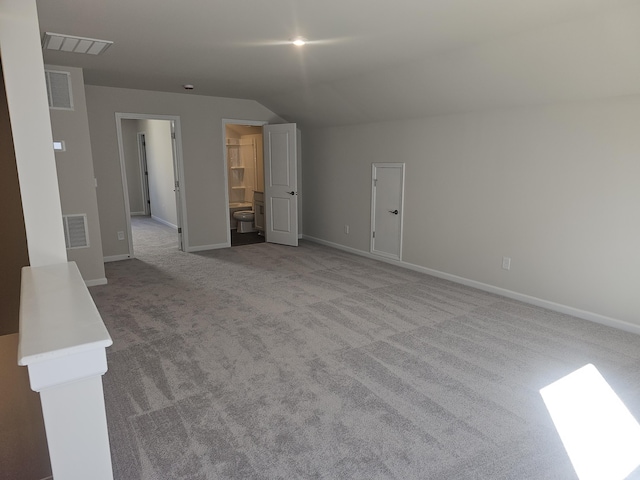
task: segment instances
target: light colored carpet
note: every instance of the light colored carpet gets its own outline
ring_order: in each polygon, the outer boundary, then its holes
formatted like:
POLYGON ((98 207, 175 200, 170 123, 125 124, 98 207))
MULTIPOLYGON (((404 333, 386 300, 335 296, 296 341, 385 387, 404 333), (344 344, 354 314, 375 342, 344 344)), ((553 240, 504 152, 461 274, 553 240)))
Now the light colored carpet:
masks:
POLYGON ((264 243, 191 255, 177 251, 175 231, 147 219, 134 219, 136 259, 106 264, 109 285, 90 288, 115 344, 108 350, 109 369, 104 384, 115 477, 119 480, 154 479, 570 479, 577 478, 537 390, 588 363, 594 363, 634 414, 640 419, 640 337, 304 241, 296 248, 264 243))

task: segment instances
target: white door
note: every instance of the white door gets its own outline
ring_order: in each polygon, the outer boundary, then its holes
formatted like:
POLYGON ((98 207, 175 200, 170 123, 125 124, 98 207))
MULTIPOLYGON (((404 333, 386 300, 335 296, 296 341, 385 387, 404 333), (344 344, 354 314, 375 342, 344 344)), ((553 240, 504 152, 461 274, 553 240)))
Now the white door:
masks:
POLYGON ((142 184, 143 213, 147 216, 151 215, 150 206, 148 169, 146 149, 146 137, 144 132, 137 133, 140 165, 142 184))
POLYGON ((181 197, 182 199, 181 191, 180 172, 177 159, 177 154, 176 133, 175 122, 171 120, 171 130, 172 152, 174 174, 175 190, 174 188, 176 206, 179 250, 184 252, 184 244, 182 226, 182 206, 181 197))
POLYGON ((401 260, 402 252, 403 204, 405 163, 374 163, 372 167, 372 186, 371 253, 393 259, 401 260))
POLYGON ((294 246, 298 246, 298 197, 297 174, 297 149, 296 124, 279 124, 263 126, 264 152, 265 196, 265 237, 268 242, 294 246))

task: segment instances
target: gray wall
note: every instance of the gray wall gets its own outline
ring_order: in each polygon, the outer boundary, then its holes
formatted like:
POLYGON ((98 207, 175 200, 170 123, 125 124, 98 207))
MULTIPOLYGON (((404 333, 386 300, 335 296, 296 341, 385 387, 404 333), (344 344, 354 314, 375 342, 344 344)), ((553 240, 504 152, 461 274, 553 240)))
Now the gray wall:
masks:
POLYGON ((71 77, 74 111, 50 109, 51 125, 54 140, 65 140, 66 151, 56 153, 56 165, 60 195, 60 200, 63 214, 87 214, 88 231, 90 244, 89 248, 67 249, 68 260, 76 262, 83 277, 86 282, 103 282, 105 278, 99 216, 98 211, 92 154, 87 114, 83 75, 81 69, 46 65, 46 69, 71 72, 71 77))
POLYGON ((134 119, 121 119, 123 150, 124 155, 130 208, 131 214, 141 215, 145 213, 143 192, 137 134, 142 131, 139 126, 139 121, 134 119))
POLYGON ((197 96, 192 94, 167 93, 94 86, 86 86, 89 121, 94 158, 94 166, 98 182, 98 204, 100 212, 104 256, 126 255, 128 250, 127 241, 117 241, 117 231, 126 231, 126 219, 116 132, 115 112, 180 116, 182 127, 183 159, 185 178, 183 184, 186 196, 187 218, 189 233, 187 248, 203 248, 219 246, 227 241, 226 218, 229 209, 225 202, 224 187, 225 178, 223 151, 222 119, 259 120, 281 123, 282 119, 255 101, 225 98, 197 96))
POLYGON ((303 140, 303 182, 305 189, 304 234, 368 253, 369 249, 372 162, 406 162, 406 171, 403 258, 405 262, 640 326, 640 256, 637 249, 640 244, 640 96, 602 101, 492 112, 463 114, 384 123, 306 130, 303 140), (503 255, 513 258, 510 272, 500 269, 503 255), (344 235, 344 224, 350 224, 350 235, 344 235))
POLYGON ((151 216, 163 223, 177 228, 178 223, 176 205, 173 149, 171 137, 171 122, 166 120, 140 120, 141 131, 145 132, 149 188, 151 216))

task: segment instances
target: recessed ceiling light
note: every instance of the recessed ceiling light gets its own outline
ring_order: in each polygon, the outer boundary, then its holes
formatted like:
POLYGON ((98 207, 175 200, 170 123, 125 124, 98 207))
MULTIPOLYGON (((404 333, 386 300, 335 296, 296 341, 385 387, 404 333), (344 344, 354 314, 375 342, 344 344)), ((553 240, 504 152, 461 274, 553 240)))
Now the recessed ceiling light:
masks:
POLYGON ((113 41, 102 40, 47 32, 44 34, 42 44, 44 49, 55 50, 59 50, 69 52, 98 55, 104 52, 107 48, 113 44, 113 41))
POLYGON ((296 37, 291 41, 293 45, 300 46, 306 45, 307 41, 305 38, 301 37, 296 37))

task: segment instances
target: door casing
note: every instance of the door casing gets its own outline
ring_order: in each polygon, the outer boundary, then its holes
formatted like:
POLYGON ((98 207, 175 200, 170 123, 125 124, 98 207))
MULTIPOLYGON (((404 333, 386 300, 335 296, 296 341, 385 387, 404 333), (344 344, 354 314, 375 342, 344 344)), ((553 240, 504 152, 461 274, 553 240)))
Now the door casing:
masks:
POLYGON ((143 206, 143 215, 151 215, 150 208, 149 188, 148 177, 148 170, 146 156, 146 134, 143 132, 138 132, 137 134, 140 169, 141 173, 141 182, 143 206))
POLYGON ((180 250, 186 251, 189 245, 184 180, 184 171, 182 153, 181 123, 179 116, 171 115, 137 114, 133 113, 125 113, 115 112, 116 125, 116 129, 120 160, 122 184, 127 227, 128 247, 128 258, 135 258, 133 243, 131 223, 130 203, 127 184, 126 169, 123 140, 121 121, 126 119, 137 120, 165 120, 172 121, 174 129, 173 142, 173 153, 176 196, 176 206, 178 226, 178 235, 180 250))

